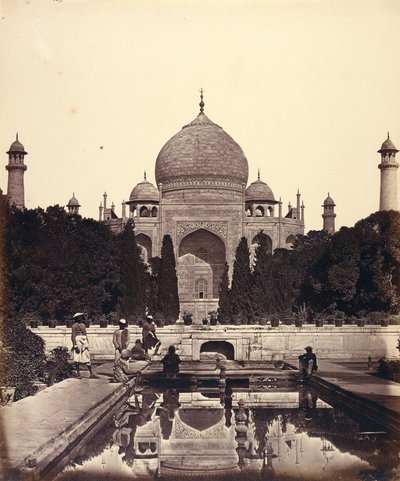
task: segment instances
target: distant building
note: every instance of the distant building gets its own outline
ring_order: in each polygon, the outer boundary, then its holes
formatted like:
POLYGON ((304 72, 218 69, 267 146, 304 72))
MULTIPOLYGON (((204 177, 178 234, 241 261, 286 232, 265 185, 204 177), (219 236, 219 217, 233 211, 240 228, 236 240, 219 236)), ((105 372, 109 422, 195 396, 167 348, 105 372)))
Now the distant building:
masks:
POLYGON ((70 215, 79 215, 79 208, 81 207, 78 200, 75 198, 75 194, 73 192, 73 195, 71 199, 69 201, 67 205, 67 210, 70 215))
POLYGON ((19 142, 17 133, 16 139, 11 145, 9 150, 7 153, 9 157, 8 163, 6 166, 8 173, 8 182, 7 195, 9 203, 21 209, 25 208, 24 193, 24 174, 27 168, 27 167, 24 163, 24 158, 27 153, 25 150, 23 145, 19 142))
POLYGON ((380 150, 377 152, 381 154, 381 162, 378 166, 381 172, 380 187, 380 199, 379 210, 398 210, 397 191, 397 170, 399 166, 395 158, 398 151, 391 140, 388 132, 387 138, 383 143, 380 150))
POLYGON ((334 211, 335 204, 328 192, 328 196, 325 200, 323 204, 323 215, 322 213, 323 221, 323 230, 330 234, 335 234, 335 219, 336 215, 334 211))
POLYGON ((219 126, 210 120, 204 113, 204 102, 201 94, 200 112, 194 120, 186 125, 163 146, 158 155, 155 167, 156 187, 147 180, 145 173, 143 181, 133 188, 128 201, 122 203, 122 217, 117 217, 114 204, 108 209, 106 192, 99 208, 99 218, 115 231, 120 231, 129 217, 135 220, 137 242, 142 248, 144 260, 160 255, 163 236, 167 233, 172 237, 177 263, 180 302, 182 311, 190 311, 196 319, 206 316, 208 311, 216 309, 218 301, 218 290, 225 262, 229 262, 231 274, 237 245, 242 236, 246 237, 253 253, 257 242, 257 236, 261 230, 268 236, 268 248, 270 252, 277 248, 290 248, 297 234, 304 234, 304 207, 298 191, 295 207, 290 205, 287 213, 283 214, 281 201, 276 199, 270 187, 259 177, 246 188, 248 180, 248 161, 240 146, 219 126), (127 214, 126 205, 130 208, 127 214))

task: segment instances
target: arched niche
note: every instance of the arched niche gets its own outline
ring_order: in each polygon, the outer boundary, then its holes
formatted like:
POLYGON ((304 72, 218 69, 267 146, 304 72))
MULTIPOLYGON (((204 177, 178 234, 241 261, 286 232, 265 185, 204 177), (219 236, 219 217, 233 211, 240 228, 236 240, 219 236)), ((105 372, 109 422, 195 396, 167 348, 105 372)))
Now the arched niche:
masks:
POLYGON ((152 257, 152 241, 150 237, 142 233, 140 233, 135 236, 137 245, 141 248, 141 255, 142 259, 144 262, 148 262, 148 259, 152 257))
POLYGON ((230 343, 226 341, 207 341, 201 345, 200 350, 200 358, 202 353, 216 353, 224 355, 228 360, 234 360, 235 358, 234 346, 230 343))
POLYGON ((259 205, 258 205, 255 210, 255 216, 258 217, 264 217, 265 211, 263 206, 259 205))
POLYGON ((291 248, 292 248, 294 243, 296 239, 297 238, 293 235, 289 235, 286 239, 286 247, 290 249, 291 248))
POLYGON ((207 279, 207 298, 218 298, 218 291, 221 278, 224 270, 224 266, 226 259, 226 250, 225 245, 221 238, 205 229, 198 229, 184 237, 179 244, 178 253, 178 277, 179 295, 184 294, 185 299, 196 299, 196 291, 195 282, 202 278, 207 279))
MULTIPOLYGON (((267 244, 267 252, 271 254, 272 254, 272 241, 271 237, 266 234, 263 234, 266 236, 267 244)), ((259 242, 259 234, 255 235, 257 236, 254 236, 251 242, 252 249, 254 246, 254 251, 257 246, 258 246, 259 242)))
POLYGON ((148 217, 150 216, 150 212, 148 208, 146 206, 142 206, 140 209, 140 217, 148 217))

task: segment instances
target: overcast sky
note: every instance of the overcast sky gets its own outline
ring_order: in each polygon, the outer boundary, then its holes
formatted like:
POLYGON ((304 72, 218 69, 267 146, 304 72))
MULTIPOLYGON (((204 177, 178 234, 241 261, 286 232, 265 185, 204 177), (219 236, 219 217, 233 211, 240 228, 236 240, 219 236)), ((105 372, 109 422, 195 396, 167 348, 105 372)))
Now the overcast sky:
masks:
POLYGON ((396 0, 266 0, 262 1, 80 0, 1 0, 0 77, 0 145, 3 152, 0 185, 5 192, 7 185, 7 151, 17 132, 27 151, 25 181, 26 206, 30 208, 55 204, 65 205, 74 192, 80 203, 82 216, 98 218, 98 207, 105 190, 121 216, 121 202, 128 199, 132 189, 141 179, 146 168, 148 181, 154 182, 155 160, 164 143, 198 114, 199 88, 204 88, 205 113, 235 139, 243 149, 249 161, 249 183, 257 179, 257 168, 277 199, 282 198, 285 213, 289 201, 295 204, 298 187, 305 204, 306 230, 322 228, 322 203, 329 191, 336 204, 337 226, 351 225, 379 208, 379 149, 389 130, 394 144, 400 146, 400 2, 396 0))

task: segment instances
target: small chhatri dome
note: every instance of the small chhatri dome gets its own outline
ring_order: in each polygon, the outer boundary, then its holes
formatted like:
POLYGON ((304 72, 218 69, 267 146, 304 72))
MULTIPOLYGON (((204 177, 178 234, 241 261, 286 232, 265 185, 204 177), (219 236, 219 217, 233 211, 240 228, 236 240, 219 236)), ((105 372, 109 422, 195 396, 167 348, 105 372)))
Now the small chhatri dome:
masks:
POLYGON ((159 202, 159 195, 158 191, 155 186, 146 179, 146 171, 144 174, 144 180, 136 185, 133 189, 130 195, 129 202, 142 201, 152 201, 159 202))
POLYGON ((222 128, 210 120, 204 113, 203 91, 201 91, 200 111, 198 115, 193 121, 186 125, 164 145, 159 153, 156 161, 155 174, 157 185, 162 182, 164 191, 177 188, 182 189, 205 185, 217 185, 221 188, 226 186, 240 191, 247 182, 248 176, 248 163, 246 157, 241 148, 222 128))
POLYGON ((79 201, 78 201, 73 192, 73 195, 71 199, 69 201, 67 205, 67 207, 80 207, 79 201))
POLYGON ((271 201, 275 202, 274 194, 268 185, 264 182, 260 180, 260 172, 258 172, 258 176, 257 180, 250 184, 247 188, 245 192, 245 198, 246 202, 249 201, 271 201))
POLYGON ((16 135, 16 140, 12 143, 8 152, 6 153, 9 154, 14 153, 18 153, 22 154, 27 155, 27 153, 25 150, 23 145, 19 142, 18 137, 18 132, 16 135))
POLYGON ((382 153, 384 151, 391 151, 398 152, 398 151, 390 138, 389 133, 388 131, 387 139, 383 142, 383 143, 380 150, 379 149, 378 153, 382 153))
POLYGON ((328 196, 324 201, 323 205, 326 206, 334 206, 336 205, 333 200, 330 196, 329 192, 328 195, 328 196))

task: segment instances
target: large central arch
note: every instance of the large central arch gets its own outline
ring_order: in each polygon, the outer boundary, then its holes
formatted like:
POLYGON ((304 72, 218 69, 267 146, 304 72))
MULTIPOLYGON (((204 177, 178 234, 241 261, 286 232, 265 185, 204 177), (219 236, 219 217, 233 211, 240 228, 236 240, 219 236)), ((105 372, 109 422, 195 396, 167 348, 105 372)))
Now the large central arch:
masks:
POLYGON ((209 231, 201 228, 187 235, 181 240, 178 251, 178 265, 179 295, 181 300, 214 299, 218 298, 218 291, 226 259, 226 250, 225 245, 221 238, 209 231))

